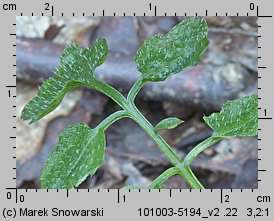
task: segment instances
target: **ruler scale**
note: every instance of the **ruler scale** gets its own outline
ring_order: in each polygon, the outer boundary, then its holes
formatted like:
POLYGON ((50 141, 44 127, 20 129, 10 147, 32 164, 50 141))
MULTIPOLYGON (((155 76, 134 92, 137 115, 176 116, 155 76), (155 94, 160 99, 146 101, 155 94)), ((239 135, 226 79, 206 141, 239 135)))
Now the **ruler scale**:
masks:
POLYGON ((237 1, 233 0, 220 3, 220 1, 212 0, 201 3, 197 1, 183 1, 175 0, 167 2, 161 1, 139 1, 131 2, 123 0, 118 0, 110 2, 104 0, 94 1, 79 0, 75 2, 60 2, 30 0, 24 1, 13 0, 13 2, 1 1, 1 54, 2 62, 1 99, 2 103, 1 116, 1 136, 3 144, 1 148, 1 211, 0 220, 13 220, 46 219, 55 220, 62 219, 67 220, 99 218, 103 220, 125 218, 148 218, 149 220, 164 219, 180 220, 184 217, 188 220, 218 220, 222 219, 233 220, 274 220, 274 201, 273 179, 274 171, 271 158, 274 154, 271 137, 274 112, 271 99, 273 76, 272 54, 274 50, 273 42, 274 36, 272 28, 273 22, 271 1, 237 1), (190 16, 258 16, 258 81, 259 105, 258 109, 259 115, 258 158, 258 189, 217 189, 195 190, 182 189, 164 190, 133 190, 91 189, 53 190, 27 189, 16 189, 16 182, 16 101, 16 31, 15 16, 173 16, 175 15, 190 16))

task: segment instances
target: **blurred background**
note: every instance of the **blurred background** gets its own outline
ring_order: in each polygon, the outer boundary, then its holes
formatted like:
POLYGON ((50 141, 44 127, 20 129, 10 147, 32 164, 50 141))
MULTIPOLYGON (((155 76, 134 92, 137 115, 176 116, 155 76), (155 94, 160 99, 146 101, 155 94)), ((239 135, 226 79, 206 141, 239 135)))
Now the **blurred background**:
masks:
MULTIPOLYGON (((58 66, 60 54, 67 43, 75 42, 83 47, 87 47, 99 37, 105 37, 109 44, 110 52, 105 63, 97 69, 95 74, 97 78, 115 87, 125 95, 140 75, 136 69, 134 58, 136 52, 144 40, 157 33, 165 33, 186 17, 24 17, 16 18, 17 93, 17 188, 40 188, 39 179, 43 165, 49 154, 56 145, 58 136, 64 127, 78 122, 82 122, 94 127, 110 114, 119 108, 116 104, 100 93, 86 88, 79 88, 69 92, 59 107, 49 115, 38 122, 30 125, 20 120, 21 111, 26 103, 35 96, 38 90, 38 85, 53 74, 53 70, 58 66)), ((219 110, 222 104, 229 99, 233 99, 257 92, 257 17, 205 17, 208 23, 210 44, 208 49, 198 66, 171 77, 163 82, 147 84, 141 91, 137 98, 136 103, 143 114, 155 125, 161 120, 169 116, 179 117, 186 122, 175 129, 162 131, 161 134, 179 155, 182 159, 193 147, 211 135, 212 131, 202 120, 203 116, 219 110)), ((111 126, 106 132, 107 144, 105 162, 95 175, 88 178, 78 188, 120 188, 125 185, 134 184, 144 188, 154 179, 165 170, 171 166, 168 160, 158 149, 153 142, 136 123, 128 119, 123 119, 111 126)), ((257 188, 257 137, 226 139, 207 149, 196 158, 192 165, 194 172, 206 188, 257 188)), ((174 176, 165 183, 165 188, 189 188, 182 178, 178 176, 174 176)))

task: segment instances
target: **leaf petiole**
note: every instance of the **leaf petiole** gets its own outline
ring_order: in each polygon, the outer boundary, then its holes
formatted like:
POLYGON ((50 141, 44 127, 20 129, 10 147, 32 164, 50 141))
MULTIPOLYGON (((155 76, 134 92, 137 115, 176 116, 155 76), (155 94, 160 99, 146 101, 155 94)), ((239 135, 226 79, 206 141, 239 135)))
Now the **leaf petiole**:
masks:
POLYGON ((91 88, 93 88, 101 92, 110 98, 114 101, 121 107, 124 109, 126 109, 127 104, 127 100, 126 99, 118 90, 107 84, 103 82, 99 81, 95 79, 93 79, 91 85, 86 85, 89 86, 91 88))
POLYGON ((147 82, 143 79, 142 75, 134 84, 130 90, 128 94, 127 99, 129 102, 133 103, 136 96, 141 89, 144 85, 147 82))
POLYGON ((218 137, 213 135, 202 142, 200 143, 189 152, 184 159, 182 166, 183 175, 187 182, 191 187, 192 188, 204 189, 204 188, 200 182, 198 180, 192 171, 190 167, 190 165, 196 157, 199 154, 207 148, 217 142, 223 139, 223 137, 218 137))
POLYGON ((180 174, 180 169, 176 167, 172 167, 166 170, 161 174, 149 185, 148 189, 154 189, 158 187, 168 179, 173 176, 177 174, 180 174))
POLYGON ((115 122, 123 118, 128 117, 129 117, 129 116, 128 112, 124 110, 119 110, 121 111, 117 111, 110 115, 101 122, 97 127, 99 128, 103 128, 104 131, 111 125, 115 122))

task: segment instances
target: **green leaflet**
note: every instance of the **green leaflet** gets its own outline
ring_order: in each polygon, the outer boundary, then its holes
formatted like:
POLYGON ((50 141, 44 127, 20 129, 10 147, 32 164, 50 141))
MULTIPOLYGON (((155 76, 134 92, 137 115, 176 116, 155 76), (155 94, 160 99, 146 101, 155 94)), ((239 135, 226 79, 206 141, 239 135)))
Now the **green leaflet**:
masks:
POLYGON ((93 82, 94 78, 93 73, 96 67, 102 64, 105 60, 107 56, 108 52, 108 48, 106 40, 101 38, 88 48, 84 50, 75 44, 70 45, 65 48, 61 56, 60 64, 56 70, 55 76, 45 81, 42 85, 37 96, 28 103, 25 107, 22 112, 21 118, 24 120, 28 120, 32 123, 40 119, 55 109, 60 103, 67 92, 72 89, 78 86, 83 85, 92 87, 93 82))
POLYGON ((63 130, 63 131, 59 137, 57 147, 53 150, 45 164, 45 165, 42 171, 41 180, 41 188, 56 189, 68 189, 77 186, 85 180, 88 175, 93 175, 99 167, 103 164, 106 144, 104 131, 98 128, 92 129, 87 126, 87 125, 79 123, 71 126, 63 130))
POLYGON ((235 100, 225 103, 219 113, 214 113, 209 116, 203 118, 206 123, 213 129, 215 133, 214 136, 228 137, 249 136, 256 136, 258 131, 258 97, 257 93, 252 95, 248 96, 235 100))
POLYGON ((158 123, 155 127, 156 132, 157 131, 165 129, 172 129, 183 123, 183 121, 178 118, 174 117, 172 117, 164 119, 158 123))
POLYGON ((136 60, 138 70, 142 73, 142 76, 145 81, 163 81, 168 77, 181 71, 186 68, 196 65, 206 50, 209 43, 207 36, 208 34, 208 29, 206 21, 200 17, 193 17, 183 21, 174 27, 165 35, 156 35, 145 41, 138 51, 135 57, 135 62, 136 60))

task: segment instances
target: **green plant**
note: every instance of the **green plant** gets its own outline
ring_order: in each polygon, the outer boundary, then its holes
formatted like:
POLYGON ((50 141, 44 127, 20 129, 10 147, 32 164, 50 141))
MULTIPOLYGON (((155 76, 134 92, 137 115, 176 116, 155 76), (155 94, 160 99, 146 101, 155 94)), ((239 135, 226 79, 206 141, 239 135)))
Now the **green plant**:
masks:
MULTIPOLYGON (((101 38, 88 48, 84 50, 74 44, 67 46, 61 56, 61 61, 54 76, 43 83, 37 96, 26 105, 22 112, 21 118, 32 123, 40 119, 55 109, 60 103, 67 92, 75 87, 84 86, 95 89, 106 95, 118 104, 122 109, 109 116, 93 129, 84 124, 76 124, 64 129, 59 137, 57 147, 53 150, 45 164, 41 177, 41 188, 72 188, 79 185, 88 175, 92 175, 103 164, 106 145, 105 130, 112 124, 122 118, 128 117, 138 123, 153 140, 169 160, 173 166, 154 180, 148 188, 163 188, 162 184, 173 175, 178 174, 182 176, 192 188, 204 188, 190 169, 190 164, 201 151, 224 138, 240 136, 255 136, 258 130, 257 95, 248 96, 238 100, 228 102, 223 107, 220 113, 216 113, 204 118, 205 122, 214 130, 214 134, 197 146, 182 161, 178 156, 159 134, 158 130, 174 128, 184 122, 174 117, 165 119, 154 127, 140 112, 134 103, 134 99, 144 84, 150 81, 154 82, 163 81, 168 77, 185 69, 196 65, 204 53, 209 43, 208 38, 208 29, 205 19, 198 17, 194 17, 183 21, 170 30, 166 35, 156 35, 145 41, 138 51, 135 58, 137 69, 141 72, 141 76, 133 86, 126 97, 109 85, 97 80, 92 72, 105 61, 108 53, 108 48, 106 40, 101 38)), ((135 186, 127 186, 124 188, 139 188, 135 186)))

